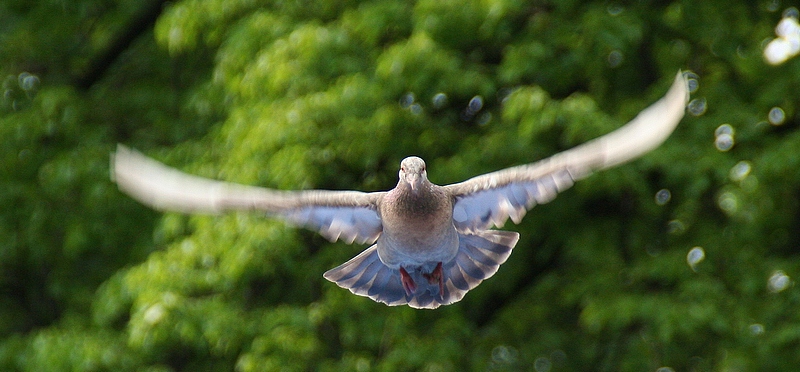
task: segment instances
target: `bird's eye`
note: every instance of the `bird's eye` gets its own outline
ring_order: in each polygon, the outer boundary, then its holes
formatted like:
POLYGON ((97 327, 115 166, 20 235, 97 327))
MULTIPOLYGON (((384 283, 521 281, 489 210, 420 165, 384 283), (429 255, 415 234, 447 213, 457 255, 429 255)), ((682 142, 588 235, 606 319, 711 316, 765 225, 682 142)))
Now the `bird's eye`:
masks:
POLYGON ((403 166, 401 166, 400 170, 404 172, 406 171, 405 167, 403 166))

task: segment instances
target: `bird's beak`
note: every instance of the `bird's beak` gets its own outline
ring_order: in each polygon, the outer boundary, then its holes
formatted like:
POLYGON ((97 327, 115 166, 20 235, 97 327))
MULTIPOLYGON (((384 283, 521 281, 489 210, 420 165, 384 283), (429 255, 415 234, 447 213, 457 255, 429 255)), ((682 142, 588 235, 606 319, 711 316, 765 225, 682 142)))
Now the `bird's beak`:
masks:
POLYGON ((408 177, 407 181, 411 189, 411 190, 416 192, 420 187, 421 183, 421 178, 419 174, 410 174, 406 177, 408 177))

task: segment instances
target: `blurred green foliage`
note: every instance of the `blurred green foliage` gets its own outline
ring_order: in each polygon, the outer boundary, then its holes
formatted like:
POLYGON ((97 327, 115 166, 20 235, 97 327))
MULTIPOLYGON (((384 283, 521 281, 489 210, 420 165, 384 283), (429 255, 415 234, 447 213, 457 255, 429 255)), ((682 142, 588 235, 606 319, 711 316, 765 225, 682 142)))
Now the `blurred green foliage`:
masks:
POLYGON ((3 94, 0 114, 0 370, 239 370, 528 370, 687 371, 788 370, 800 363, 800 302, 798 246, 800 167, 797 109, 800 60, 775 67, 764 64, 760 50, 781 17, 782 2, 652 2, 476 0, 338 1, 181 0, 173 1, 76 0, 0 3, 0 50, 3 94), (500 272, 457 303, 431 312, 386 306, 352 294, 324 280, 320 274, 357 254, 362 247, 336 244, 257 215, 186 216, 153 212, 122 195, 108 177, 108 155, 120 141, 181 169, 204 176, 283 189, 309 188, 383 190, 394 186, 399 159, 414 154, 427 159, 432 180, 443 185, 503 167, 530 162, 611 131, 664 94, 677 69, 691 70, 700 77, 693 98, 706 105, 688 116, 664 145, 641 159, 584 180, 549 204, 536 207, 516 229, 523 237, 500 272), (726 152, 715 148, 715 130, 724 123, 733 129, 734 146, 726 152), (774 106, 784 111, 782 124, 770 126, 766 117, 774 106), (686 254, 700 246, 705 259, 690 265, 686 254), (477 115, 465 109, 474 98, 483 103, 477 115), (666 188, 671 198, 657 202, 654 195, 666 188))

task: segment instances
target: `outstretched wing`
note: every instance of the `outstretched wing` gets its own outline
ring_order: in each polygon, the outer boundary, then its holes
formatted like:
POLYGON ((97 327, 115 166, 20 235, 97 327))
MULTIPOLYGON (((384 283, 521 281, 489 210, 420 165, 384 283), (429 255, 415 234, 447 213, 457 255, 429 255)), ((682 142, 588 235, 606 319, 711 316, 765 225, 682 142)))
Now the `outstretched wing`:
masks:
POLYGON ((689 96, 684 75, 679 71, 672 86, 664 97, 641 112, 631 121, 624 126, 608 134, 576 147, 535 163, 510 168, 476 177, 460 183, 444 186, 455 199, 453 216, 456 227, 461 231, 475 231, 502 225, 509 217, 517 224, 529 208, 551 201, 560 192, 572 186, 575 181, 586 177, 593 172, 611 167, 636 158, 650 151, 665 141, 683 117, 689 96))
POLYGON ((164 165, 122 145, 118 145, 116 153, 112 155, 112 177, 122 191, 144 204, 156 209, 200 213, 218 213, 231 210, 259 210, 293 223, 316 231, 333 242, 339 239, 346 242, 373 243, 382 232, 382 223, 376 207, 385 192, 367 193, 352 191, 328 191, 320 190, 298 191, 282 191, 218 181, 190 175, 164 165))

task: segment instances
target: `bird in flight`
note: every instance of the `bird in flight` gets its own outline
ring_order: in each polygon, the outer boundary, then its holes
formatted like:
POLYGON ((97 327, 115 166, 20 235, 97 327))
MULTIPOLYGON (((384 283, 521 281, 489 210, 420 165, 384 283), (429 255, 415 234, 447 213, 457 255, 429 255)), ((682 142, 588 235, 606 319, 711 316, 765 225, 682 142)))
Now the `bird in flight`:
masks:
POLYGON ((508 218, 518 224, 527 211, 536 205, 549 202, 559 193, 592 173, 636 158, 659 146, 672 132, 682 118, 689 98, 685 76, 679 71, 666 95, 640 113, 626 125, 608 134, 542 160, 481 175, 459 183, 443 186, 436 185, 428 181, 426 163, 415 155, 401 161, 397 187, 382 192, 334 191, 321 190, 285 191, 236 184, 193 176, 164 165, 122 145, 112 155, 112 177, 122 191, 151 208, 189 213, 217 213, 234 210, 254 210, 314 230, 330 240, 372 245, 349 261, 324 273, 325 278, 354 293, 392 306, 406 304, 414 308, 435 308, 460 301, 468 291, 496 273, 500 265, 506 261, 519 238, 519 233, 492 229, 503 225, 508 218))

